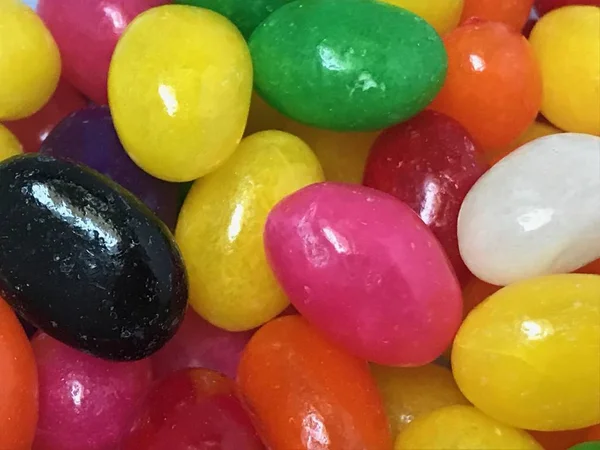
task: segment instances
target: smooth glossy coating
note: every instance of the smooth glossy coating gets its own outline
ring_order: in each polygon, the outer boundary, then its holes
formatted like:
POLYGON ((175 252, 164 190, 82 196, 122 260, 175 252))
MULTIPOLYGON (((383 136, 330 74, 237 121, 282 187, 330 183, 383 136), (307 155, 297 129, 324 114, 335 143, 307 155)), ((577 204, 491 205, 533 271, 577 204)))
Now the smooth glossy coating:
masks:
POLYGON ((133 160, 148 173, 164 180, 181 182, 194 180, 216 169, 232 154, 241 139, 247 117, 252 87, 252 61, 243 37, 231 22, 213 11, 184 5, 167 5, 145 12, 133 22, 116 47, 109 74, 109 101, 116 128, 123 145, 133 160))
POLYGON ((380 2, 368 0, 300 0, 279 8, 256 29, 249 42, 254 64, 256 89, 267 102, 286 115, 308 125, 341 131, 364 131, 380 129, 410 118, 426 107, 441 88, 446 73, 447 63, 442 43, 434 29, 411 12, 380 2))
POLYGON ((570 448, 569 450, 600 450, 600 440, 597 441, 587 442, 586 442, 578 444, 570 448))
POLYGON ((571 447, 586 440, 586 437, 589 431, 588 427, 583 429, 550 432, 530 431, 529 432, 542 446, 546 450, 563 450, 571 447))
POLYGON ((489 149, 485 152, 485 156, 492 165, 496 163, 506 156, 522 146, 538 138, 561 133, 562 131, 547 123, 542 121, 536 120, 528 129, 506 147, 495 149, 489 149))
POLYGON ((462 392, 473 404, 491 417, 516 427, 544 431, 562 430, 582 428, 600 422, 600 309, 600 276, 594 275, 567 274, 535 278, 511 285, 497 292, 472 311, 463 323, 455 339, 452 355, 452 364, 455 378, 462 392))
POLYGON ((252 335, 252 332, 228 332, 212 325, 197 315, 192 309, 188 308, 183 323, 173 338, 160 350, 151 357, 156 378, 163 378, 179 370, 191 368, 203 368, 220 372, 233 379, 235 378, 242 351, 252 335))
POLYGON ((1 375, 0 390, 0 450, 30 450, 34 438, 38 417, 38 383, 36 366, 33 353, 27 337, 16 316, 8 304, 0 297, 0 371, 1 375))
POLYGON ((25 152, 37 152, 41 144, 56 125, 63 119, 71 113, 88 105, 85 98, 69 84, 61 78, 53 95, 43 108, 36 113, 27 118, 15 121, 8 121, 3 124, 14 133, 22 144, 25 152))
POLYGON ((418 418, 442 407, 459 404, 469 404, 458 388, 449 369, 435 364, 430 364, 422 367, 406 368, 397 368, 372 365, 371 370, 383 399, 391 429, 392 436, 395 437, 411 423, 418 418))
POLYGON ((135 195, 151 209, 169 228, 174 229, 177 218, 177 210, 178 186, 174 183, 169 183, 150 176, 137 166, 129 157, 122 146, 116 133, 108 106, 91 106, 73 113, 52 130, 40 148, 40 153, 84 164, 110 178, 135 195))
POLYGON ((484 151, 508 145, 529 127, 536 118, 541 104, 542 82, 539 69, 533 53, 527 41, 519 32, 511 30, 503 24, 491 22, 475 22, 460 27, 445 36, 444 40, 449 62, 448 75, 443 88, 430 107, 435 110, 446 114, 455 119, 465 127, 484 151))
POLYGON ((587 439, 590 440, 600 440, 600 424, 590 427, 590 428, 588 432, 587 439))
POLYGON ((458 25, 463 8, 464 0, 383 0, 389 3, 411 11, 426 20, 441 35, 451 31, 458 25))
POLYGON ((540 16, 541 16, 555 9, 561 8, 565 6, 578 5, 589 5, 596 6, 600 7, 600 0, 535 0, 535 7, 540 16))
POLYGON ((461 23, 463 24, 474 19, 504 23, 515 31, 520 32, 529 17, 534 0, 464 0, 464 7, 462 12, 461 23))
POLYGON ((100 0, 92 1, 70 0, 39 0, 37 10, 56 40, 63 60, 63 72, 67 80, 88 97, 98 104, 107 104, 107 78, 110 61, 116 44, 130 22, 139 14, 147 9, 167 3, 167 0, 100 0))
POLYGON ((440 241, 460 281, 465 282, 470 275, 460 256, 457 235, 457 223, 460 207, 468 191, 488 168, 483 156, 476 147, 467 131, 456 121, 445 115, 432 111, 425 111, 413 119, 385 130, 377 139, 373 145, 365 169, 363 184, 390 194, 403 201, 414 210, 440 241))
POLYGON ((487 416, 471 406, 458 405, 441 408, 415 420, 408 428, 399 435, 395 445, 395 450, 505 450, 543 450, 541 446, 530 436, 524 431, 503 424, 487 416))
POLYGON ((391 450, 392 444, 384 411, 376 386, 365 362, 351 356, 325 339, 300 316, 287 316, 270 322, 261 328, 250 341, 243 354, 238 374, 238 385, 247 407, 251 413, 259 433, 270 450, 311 450, 316 449, 339 450, 391 450))
POLYGON ((109 362, 79 352, 59 342, 44 333, 39 333, 32 341, 38 367, 40 384, 40 418, 35 440, 32 450, 116 450, 126 434, 139 404, 152 382, 151 363, 147 360, 125 363, 109 362))
POLYGON ((120 360, 140 359, 159 349, 175 332, 184 314, 187 297, 186 273, 177 247, 166 227, 142 204, 131 194, 93 170, 43 155, 32 154, 13 158, 0 165, 0 237, 0 290, 11 305, 32 324, 66 344, 104 358, 120 360))
POLYGON ((490 284, 503 285, 540 275, 571 272, 600 257, 600 180, 598 169, 600 165, 600 138, 582 134, 564 133, 540 138, 523 146, 492 167, 471 189, 462 205, 458 222, 459 247, 463 259, 473 274, 490 284))
POLYGON ((265 229, 265 246, 270 264, 292 304, 317 328, 348 351, 367 360, 386 365, 423 365, 436 359, 450 343, 460 323, 462 307, 459 285, 442 247, 426 226, 408 206, 389 195, 366 187, 332 183, 319 183, 300 190, 279 203, 270 213, 265 229))
POLYGON ((14 134, 10 130, 4 126, 0 124, 0 161, 22 154, 23 152, 21 144, 14 134))
POLYGON ((130 434, 123 444, 123 450, 262 450, 264 448, 239 400, 236 395, 234 383, 222 375, 205 369, 189 369, 176 372, 156 385, 148 394, 131 428, 130 434))
POLYGON ((543 84, 543 99, 541 111, 548 120, 558 127, 566 131, 585 133, 600 135, 600 70, 600 8, 591 6, 572 6, 554 11, 541 18, 531 33, 530 42, 541 69, 543 84))
POLYGON ((216 326, 232 331, 241 331, 256 328, 276 316, 288 306, 289 302, 274 276, 266 260, 262 235, 268 213, 281 199, 303 187, 324 180, 322 170, 315 156, 304 142, 290 134, 278 131, 265 131, 245 138, 231 158, 218 170, 195 183, 185 201, 177 223, 176 236, 190 275, 190 305, 203 317, 216 326))
POLYGON ((2 47, 0 54, 0 71, 2 78, 0 85, 0 120, 14 120, 23 118, 31 115, 38 111, 49 100, 55 89, 59 80, 61 69, 61 61, 59 51, 53 38, 40 19, 31 9, 18 1, 6 0, 0 2, 0 40, 2 47))

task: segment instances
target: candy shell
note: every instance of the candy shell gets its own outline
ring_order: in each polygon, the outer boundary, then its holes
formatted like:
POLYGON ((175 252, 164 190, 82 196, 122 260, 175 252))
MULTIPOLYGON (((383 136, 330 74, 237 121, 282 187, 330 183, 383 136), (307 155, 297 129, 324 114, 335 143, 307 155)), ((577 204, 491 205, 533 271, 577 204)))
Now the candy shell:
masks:
POLYGON ((7 159, 11 157, 19 155, 23 153, 22 147, 19 141, 9 129, 2 125, 0 125, 0 161, 7 159))
POLYGON ((442 35, 453 30, 459 23, 464 4, 464 0, 383 0, 389 3, 400 7, 410 11, 425 19, 430 25, 434 27, 439 34, 442 35))

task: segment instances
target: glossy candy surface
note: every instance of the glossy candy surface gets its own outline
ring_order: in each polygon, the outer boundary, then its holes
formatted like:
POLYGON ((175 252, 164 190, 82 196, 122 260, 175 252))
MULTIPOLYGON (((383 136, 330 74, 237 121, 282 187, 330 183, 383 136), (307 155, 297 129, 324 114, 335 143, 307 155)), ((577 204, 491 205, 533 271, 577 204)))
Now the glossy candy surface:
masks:
POLYGON ((474 19, 479 19, 487 21, 500 22, 508 26, 516 32, 520 32, 529 17, 534 0, 465 0, 461 20, 463 24, 474 19))
POLYGON ((131 433, 124 443, 123 450, 263 450, 264 448, 239 400, 236 396, 234 383, 218 373, 203 369, 190 369, 177 372, 160 382, 150 391, 131 428, 131 433))
POLYGON ((571 447, 586 440, 586 436, 589 429, 585 428, 581 429, 562 431, 547 432, 533 431, 528 431, 542 446, 546 450, 563 450, 571 447))
POLYGON ((238 374, 238 384, 246 405, 252 413, 258 431, 268 448, 272 450, 307 450, 323 448, 330 450, 391 450, 392 444, 384 411, 377 389, 367 366, 364 362, 349 355, 325 339, 300 316, 288 316, 269 322, 256 333, 244 351, 238 374))
POLYGON ((0 373, 2 374, 0 386, 0 450, 30 450, 34 438, 38 417, 38 383, 36 366, 33 353, 27 337, 14 313, 6 302, 0 297, 0 373))
POLYGON ((582 428, 600 422, 600 306, 600 276, 592 275, 567 274, 535 278, 511 285, 499 291, 472 311, 462 325, 455 339, 452 355, 452 364, 456 381, 464 395, 477 407, 490 416, 505 423, 521 428, 544 431, 582 428))
POLYGON ((91 106, 73 113, 59 124, 48 136, 40 149, 40 153, 84 164, 110 178, 134 194, 152 210, 169 228, 174 229, 177 216, 177 206, 178 186, 155 178, 142 171, 129 157, 121 144, 114 128, 110 112, 108 106, 91 106))
POLYGON ((596 6, 600 7, 600 0, 535 0, 535 5, 536 9, 541 16, 555 9, 561 8, 566 6, 579 5, 589 5, 596 6))
POLYGON ((529 128, 516 139, 504 148, 494 149, 489 149, 485 154, 488 160, 492 165, 496 163, 506 156, 522 146, 538 138, 561 133, 561 131, 548 123, 536 120, 529 128))
POLYGON ((55 340, 46 334, 40 332, 32 341, 38 367, 40 383, 40 419, 34 445, 32 450, 115 450, 127 432, 134 413, 152 380, 151 363, 147 360, 125 363, 105 361, 79 352, 55 340))
POLYGON ((186 274, 178 250, 167 229, 151 212, 129 193, 91 169, 42 155, 25 155, 0 163, 0 236, 0 289, 9 303, 32 324, 65 343, 98 356, 110 359, 127 360, 143 358, 160 348, 175 332, 184 312, 187 298, 186 274))
POLYGON ((41 17, 52 33, 59 47, 63 61, 63 70, 65 78, 90 99, 99 104, 107 104, 107 79, 110 61, 116 44, 126 28, 136 16, 147 9, 167 3, 167 0, 112 0, 92 1, 70 0, 39 0, 37 9, 41 17))
POLYGON ((436 32, 423 20, 403 9, 370 0, 299 0, 280 8, 256 29, 249 43, 255 68, 255 83, 257 91, 268 103, 291 118, 308 125, 343 131, 376 130, 407 119, 419 112, 430 102, 440 89, 446 72, 447 61, 443 46, 436 32))
POLYGON ((520 33, 511 30, 502 24, 490 22, 477 22, 461 26, 444 37, 444 42, 448 55, 449 66, 447 79, 441 91, 431 106, 435 110, 449 115, 464 126, 484 151, 507 145, 528 128, 537 116, 541 103, 542 83, 538 66, 533 53, 528 43, 520 33))
POLYGON ((279 203, 270 213, 265 228, 265 246, 270 264, 292 304, 316 327, 350 352, 367 360, 388 365, 423 365, 436 359, 449 344, 460 323, 462 304, 459 285, 440 244, 414 212, 408 206, 389 195, 370 188, 332 183, 319 183, 300 190, 279 203))
POLYGON ((530 37, 530 43, 540 65, 543 81, 543 99, 541 111, 548 120, 561 129, 568 131, 600 135, 600 70, 600 8, 591 6, 573 6, 556 10, 545 16, 535 25, 530 37))
POLYGON ((0 124, 0 161, 15 156, 22 154, 23 152, 21 144, 14 134, 10 130, 4 126, 0 124))
POLYGON ((451 31, 458 25, 463 8, 464 0, 383 0, 389 3, 400 7, 410 11, 425 19, 441 35, 451 31))
POLYGON ((203 317, 215 325, 231 331, 248 330, 261 325, 283 311, 289 303, 272 273, 265 256, 262 233, 268 214, 274 205, 286 196, 303 187, 323 180, 322 170, 315 156, 304 142, 292 135, 278 131, 266 131, 245 138, 231 158, 218 170, 195 183, 185 201, 177 223, 176 238, 190 274, 190 305, 203 317))
POLYGON ((248 112, 252 86, 252 62, 245 41, 234 25, 222 16, 209 10, 183 5, 166 5, 143 13, 130 25, 117 46, 111 64, 108 85, 111 111, 116 128, 123 145, 133 160, 151 175, 169 181, 190 181, 205 175, 218 167, 233 153, 242 136, 248 112))
POLYGON ((462 205, 458 222, 458 236, 461 255, 469 268, 477 277, 492 284, 503 285, 539 275, 571 272, 600 257, 600 180, 598 169, 600 165, 600 138, 590 135, 563 133, 538 139, 525 145, 492 167, 472 188, 462 205))
POLYGON ((457 221, 461 204, 469 190, 488 167, 466 130, 454 120, 442 114, 432 111, 425 111, 409 121, 385 130, 378 138, 372 147, 366 167, 363 184, 390 194, 403 201, 414 210, 439 240, 447 254, 459 279, 464 282, 469 277, 469 273, 460 256, 457 235, 457 221))
POLYGON ((569 450, 600 450, 600 441, 590 441, 592 442, 587 442, 581 443, 570 448, 569 450))
POLYGON ((57 85, 61 70, 61 63, 59 51, 53 38, 40 19, 31 9, 20 2, 12 0, 2 0, 0 4, 0 40, 2 47, 0 54, 0 71, 2 78, 0 85, 0 120, 14 120, 23 118, 35 113, 49 100, 57 85))
POLYGON ((530 436, 524 431, 513 428, 490 418, 471 406, 455 405, 442 408, 432 412, 425 416, 417 419, 403 432, 399 436, 395 445, 395 450, 505 450, 543 450, 541 446, 530 436))

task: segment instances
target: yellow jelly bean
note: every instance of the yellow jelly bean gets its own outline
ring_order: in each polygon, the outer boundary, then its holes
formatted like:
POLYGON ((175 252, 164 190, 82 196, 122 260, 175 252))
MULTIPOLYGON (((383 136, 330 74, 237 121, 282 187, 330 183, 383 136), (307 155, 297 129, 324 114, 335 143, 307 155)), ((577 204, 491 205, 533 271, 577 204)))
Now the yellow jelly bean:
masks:
POLYGON ((399 435, 394 450, 544 450, 527 432, 503 424, 487 416, 472 406, 456 405, 441 408, 415 420, 399 435))
POLYGON ((519 428, 548 431, 583 428, 600 422, 600 275, 564 274, 535 278, 505 287, 488 298, 471 312, 463 323, 455 339, 452 354, 452 363, 455 379, 464 395, 478 408, 491 417, 519 428))
POLYGON ((118 134, 128 154, 144 170, 161 179, 180 182, 194 180, 216 169, 232 154, 241 139, 247 117, 252 87, 252 64, 246 43, 234 25, 222 16, 209 10, 185 5, 168 5, 148 10, 136 18, 130 25, 118 43, 111 62, 108 85, 109 103, 118 134))
POLYGON ((566 131, 600 135, 600 8, 592 6, 571 6, 557 9, 546 15, 535 25, 530 37, 530 42, 540 64, 543 83, 543 100, 541 110, 545 117, 558 127, 566 131))
POLYGON ((39 17, 30 8, 19 2, 3 0, 0 4, 0 120, 12 120, 24 118, 33 114, 43 107, 50 98, 58 84, 61 68, 60 54, 53 38, 39 17))
POLYGON ((0 161, 16 155, 22 154, 22 146, 18 140, 7 128, 0 124, 0 161))
POLYGON ((444 34, 449 32, 456 28, 459 23, 463 9, 464 0, 383 0, 386 2, 406 9, 418 15, 426 20, 430 25, 434 27, 439 34, 444 34))
POLYGON ((190 303, 194 310, 216 326, 233 331, 252 329, 275 317, 288 305, 288 300, 279 286, 267 262, 263 246, 263 230, 269 210, 284 197, 305 186, 324 179, 321 167, 309 147, 299 138, 281 131, 264 131, 245 138, 231 158, 219 169, 194 183, 182 207, 176 230, 176 238, 181 250, 188 270, 190 282, 190 303))
POLYGON ((469 404, 458 388, 449 369, 434 364, 430 364, 422 367, 406 368, 400 368, 372 365, 371 369, 378 387, 381 393, 393 436, 395 436, 417 418, 442 407, 459 404, 469 404))

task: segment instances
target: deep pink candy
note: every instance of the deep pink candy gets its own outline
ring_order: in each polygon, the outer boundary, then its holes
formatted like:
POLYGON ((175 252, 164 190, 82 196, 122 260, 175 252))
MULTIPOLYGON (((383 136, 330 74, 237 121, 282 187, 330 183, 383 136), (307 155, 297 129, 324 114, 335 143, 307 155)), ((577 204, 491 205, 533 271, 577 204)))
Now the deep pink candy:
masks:
POLYGON ((304 188, 281 201, 269 214, 265 229, 265 246, 268 259, 275 274, 292 303, 307 320, 340 345, 355 355, 380 364, 409 366, 429 363, 439 356, 450 343, 461 321, 462 305, 460 287, 441 245, 415 213, 405 204, 391 196, 367 187, 330 183, 319 183, 304 188))

